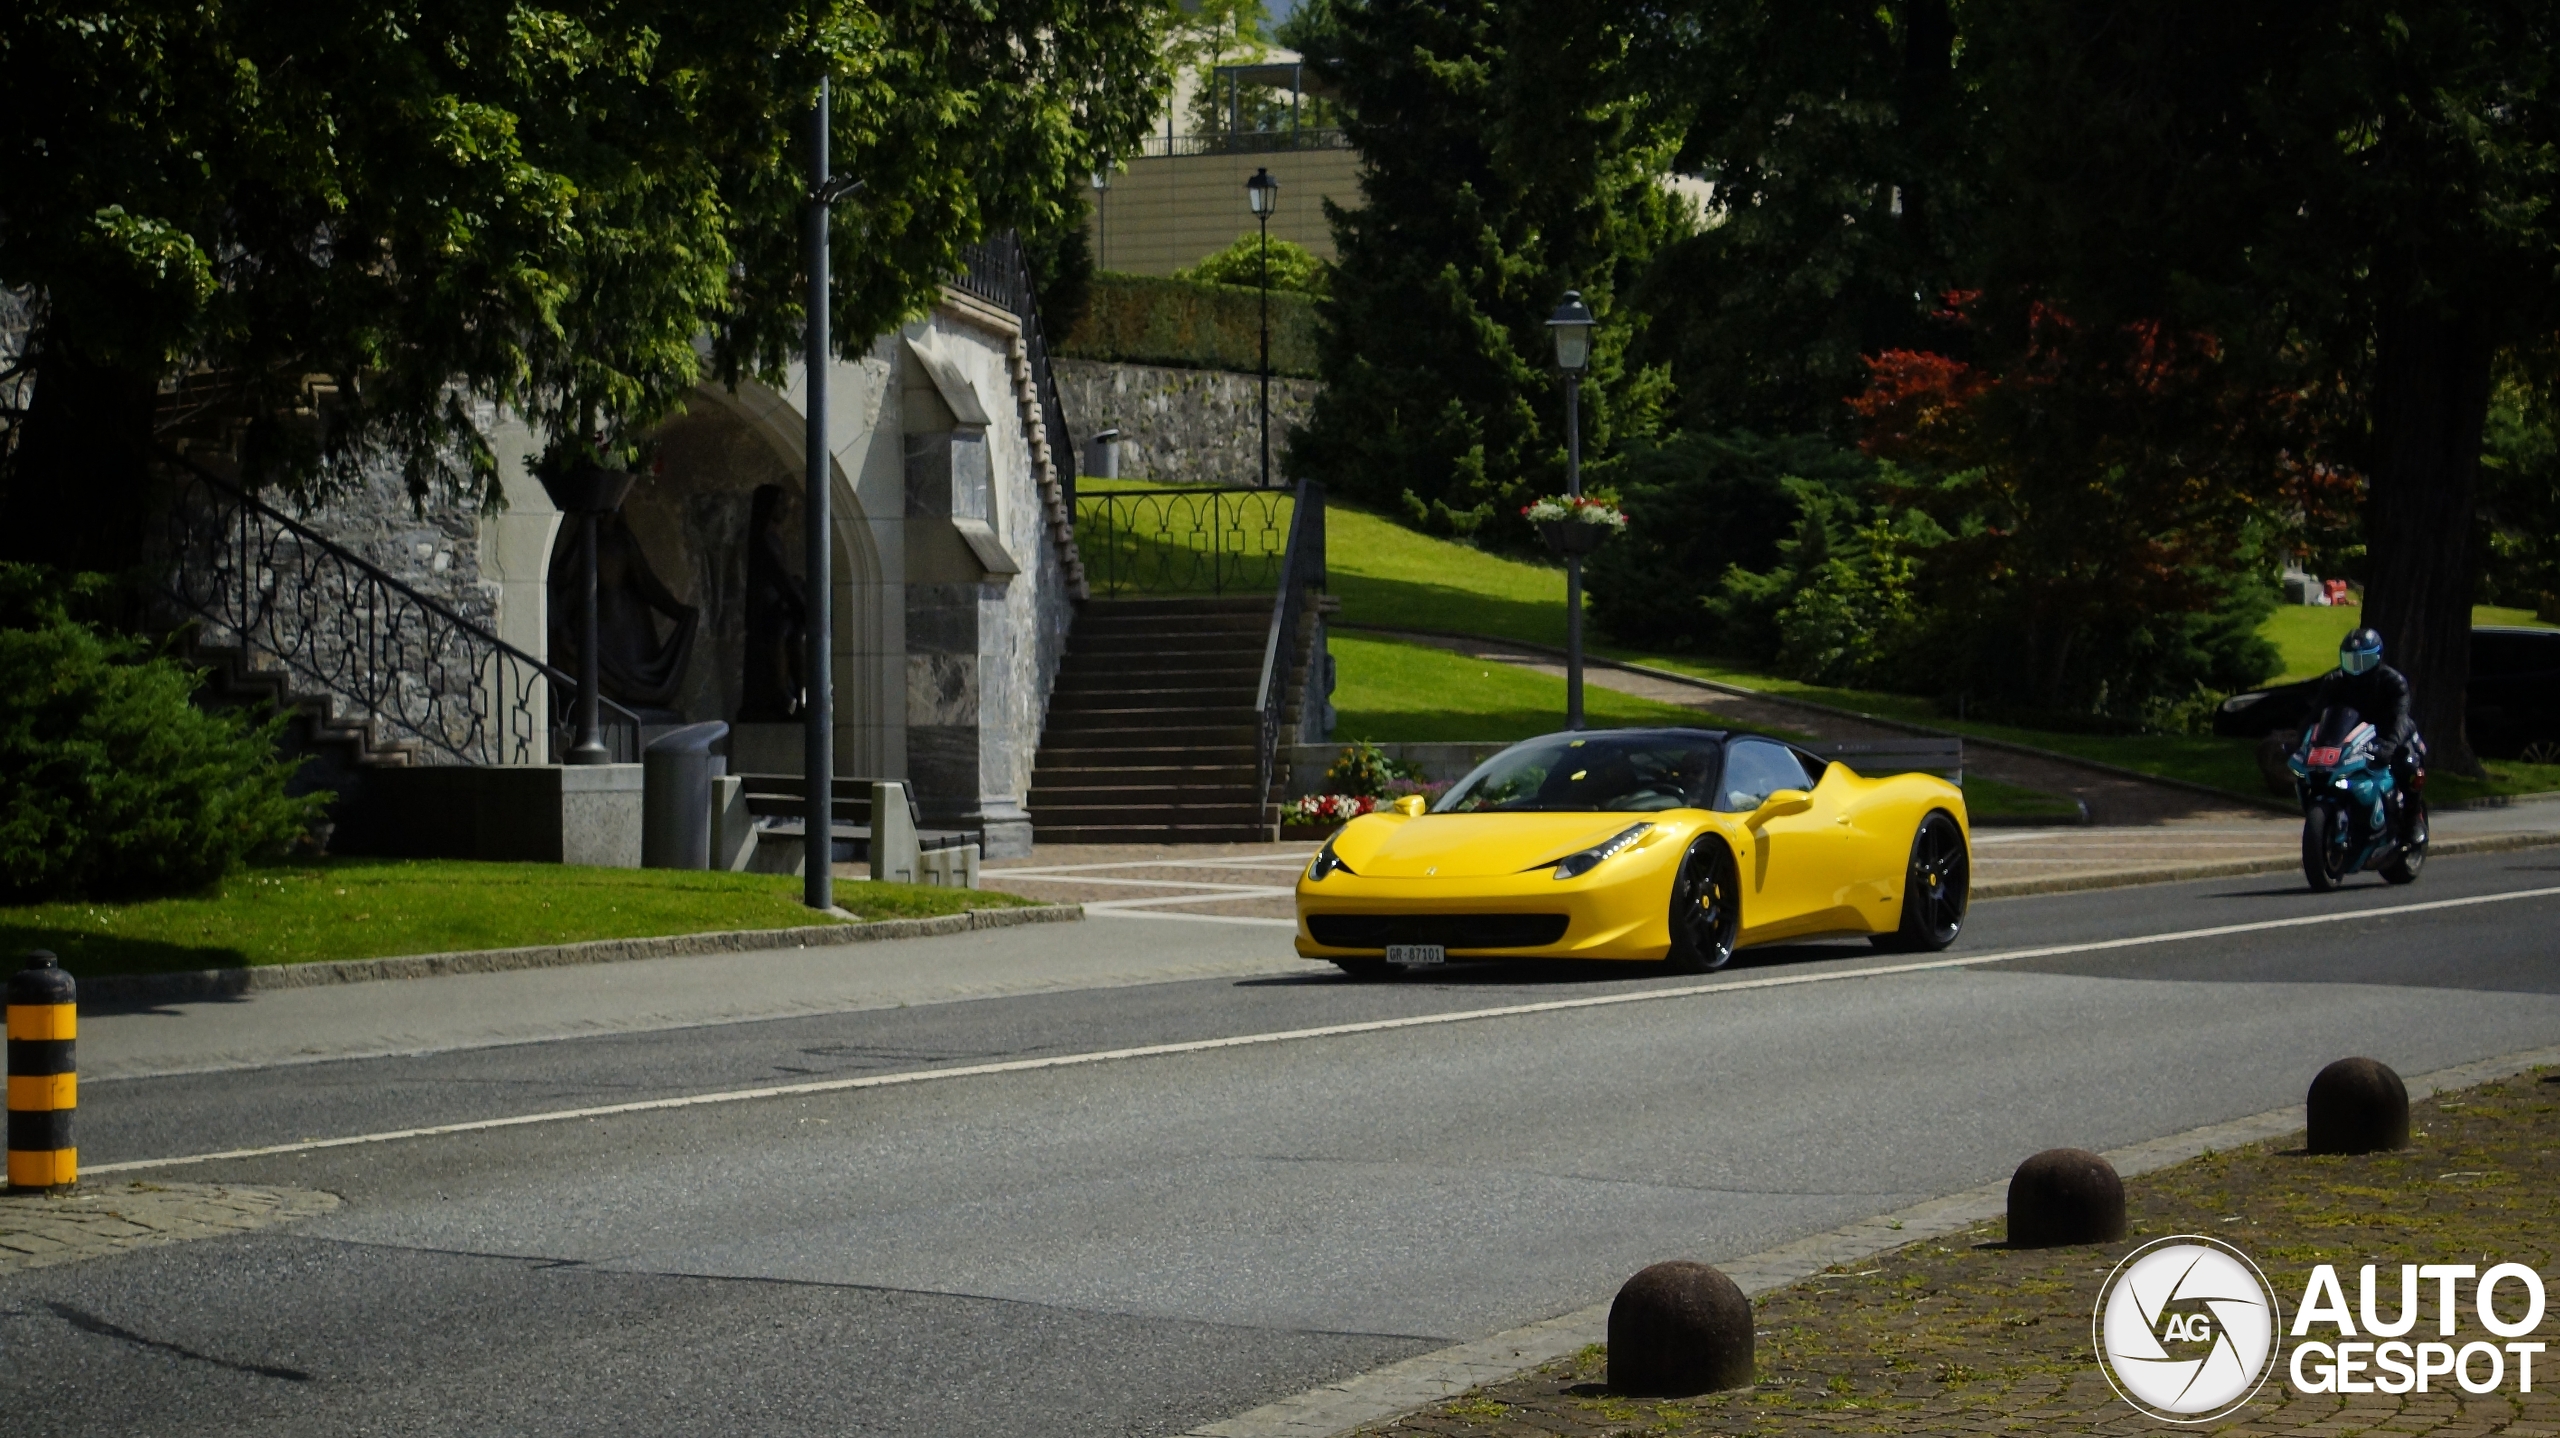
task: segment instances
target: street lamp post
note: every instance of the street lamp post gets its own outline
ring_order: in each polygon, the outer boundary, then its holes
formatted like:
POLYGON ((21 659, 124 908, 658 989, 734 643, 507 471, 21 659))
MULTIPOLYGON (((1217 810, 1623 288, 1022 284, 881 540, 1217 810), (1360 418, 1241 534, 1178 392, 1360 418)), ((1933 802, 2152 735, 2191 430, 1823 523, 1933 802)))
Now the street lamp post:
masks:
POLYGON ((807 595, 804 730, 804 905, 817 910, 832 910, 833 725, 832 694, 830 455, 828 405, 831 297, 830 214, 832 205, 862 188, 861 182, 831 174, 829 151, 831 116, 829 81, 821 76, 809 122, 809 188, 803 213, 807 320, 804 361, 805 420, 805 496, 803 512, 807 595))
MULTIPOLYGON (((1568 457, 1568 496, 1577 499, 1581 494, 1578 414, 1580 381, 1588 366, 1593 318, 1577 291, 1569 291, 1548 323, 1554 343, 1557 363, 1565 378, 1568 457)), ((1567 729, 1584 729, 1582 559, 1579 553, 1567 553, 1567 729)))
POLYGON ((1271 370, 1269 354, 1268 301, 1269 286, 1268 263, 1268 221, 1276 209, 1279 185, 1266 168, 1259 168, 1246 185, 1249 207, 1257 220, 1260 233, 1260 438, 1261 459, 1260 484, 1267 489, 1271 484, 1269 431, 1271 370))
POLYGON ((1106 170, 1097 169, 1090 173, 1090 184, 1095 196, 1096 228, 1096 248, 1095 269, 1108 269, 1108 248, 1107 198, 1110 187, 1110 177, 1106 170))

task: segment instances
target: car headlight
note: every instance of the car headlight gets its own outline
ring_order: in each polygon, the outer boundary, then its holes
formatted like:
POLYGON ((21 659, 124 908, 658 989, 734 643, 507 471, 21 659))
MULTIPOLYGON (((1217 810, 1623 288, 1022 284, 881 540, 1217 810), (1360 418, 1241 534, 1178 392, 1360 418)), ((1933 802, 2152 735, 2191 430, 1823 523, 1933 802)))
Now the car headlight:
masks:
POLYGON ((1553 877, 1558 880, 1570 879, 1587 872, 1605 860, 1629 847, 1654 826, 1639 822, 1600 844, 1567 856, 1555 863, 1553 877))
POLYGON ((2260 691, 2232 696, 2224 701, 2219 707, 2222 713, 2238 713, 2268 697, 2266 691, 2260 691))
POLYGON ((1320 849, 1309 866, 1307 877, 1310 882, 1320 881, 1336 871, 1357 874, 1334 854, 1333 840, 1329 838, 1320 849))

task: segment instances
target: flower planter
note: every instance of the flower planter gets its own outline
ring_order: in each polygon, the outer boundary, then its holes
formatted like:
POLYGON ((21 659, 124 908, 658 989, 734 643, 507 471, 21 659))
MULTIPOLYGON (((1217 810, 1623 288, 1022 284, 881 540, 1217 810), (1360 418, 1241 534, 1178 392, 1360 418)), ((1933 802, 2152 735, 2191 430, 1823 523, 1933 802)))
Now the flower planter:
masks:
POLYGON ((1318 824, 1305 824, 1285 823, 1280 826, 1279 835, 1282 840, 1319 840, 1331 837, 1343 826, 1338 822, 1318 824))
POLYGON ((1575 519, 1538 521, 1537 527, 1552 552, 1563 557, 1585 556, 1594 552, 1615 530, 1607 524, 1575 519))
POLYGON ((607 514, 619 508, 637 478, 631 470, 610 469, 594 465, 581 465, 560 476, 541 476, 541 483, 556 508, 570 514, 607 514))

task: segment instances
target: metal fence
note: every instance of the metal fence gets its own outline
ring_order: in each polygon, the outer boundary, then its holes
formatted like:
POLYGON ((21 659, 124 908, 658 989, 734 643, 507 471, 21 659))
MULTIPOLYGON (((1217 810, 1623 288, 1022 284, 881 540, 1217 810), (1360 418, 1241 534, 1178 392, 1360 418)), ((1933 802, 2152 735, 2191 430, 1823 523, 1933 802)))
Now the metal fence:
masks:
POLYGON ((1268 802, 1277 765, 1278 748, 1308 604, 1327 584, 1327 529, 1323 486, 1314 479, 1302 479, 1297 486, 1285 548, 1276 578, 1277 590, 1268 631, 1257 699, 1261 719, 1256 803, 1268 802))
POLYGON ((1226 131, 1174 136, 1152 136, 1142 139, 1141 155, 1151 158, 1227 154, 1246 154, 1317 150, 1347 150, 1354 148, 1343 130, 1332 128, 1309 128, 1292 130, 1250 131, 1226 131))
POLYGON ((1091 490, 1075 497, 1076 538, 1091 591, 1106 598, 1139 595, 1210 595, 1271 592, 1280 584, 1296 501, 1289 490, 1244 487, 1091 490))
POLYGON ((1028 262, 1016 232, 1008 231, 994 238, 964 247, 964 269, 954 282, 957 287, 1014 313, 1021 325, 1027 360, 1049 442, 1051 461, 1064 496, 1071 504, 1075 496, 1077 475, 1075 445, 1069 434, 1028 262))
MULTIPOLYGON (((209 473, 186 464, 185 481, 166 513, 158 557, 164 592, 185 616, 197 621, 200 646, 236 652, 249 673, 277 674, 296 695, 330 704, 337 722, 372 721, 377 739, 413 745, 420 763, 473 765, 538 764, 567 751, 576 681, 334 542, 209 473)), ((626 707, 604 700, 606 740, 618 762, 638 759, 639 718, 626 707)))

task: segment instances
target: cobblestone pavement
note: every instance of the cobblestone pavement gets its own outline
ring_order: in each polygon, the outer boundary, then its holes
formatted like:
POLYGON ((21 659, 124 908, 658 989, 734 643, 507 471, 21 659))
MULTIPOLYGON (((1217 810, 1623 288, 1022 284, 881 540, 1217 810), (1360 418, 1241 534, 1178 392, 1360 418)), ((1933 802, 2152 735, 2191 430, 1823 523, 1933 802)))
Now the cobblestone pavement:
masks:
POLYGON ((1237 921, 1257 925, 1294 926, 1293 887, 1317 847, 1309 841, 1270 844, 1110 845, 1040 845, 1029 859, 995 861, 982 867, 982 886, 1049 901, 1083 903, 1088 913, 1172 919, 1237 921))
MULTIPOLYGON (((2236 1244, 2264 1266, 2289 1312, 2312 1263, 2338 1264, 2353 1291, 2356 1264, 2523 1262, 2552 1275, 2551 1193, 2560 1168, 2560 1076, 2545 1070, 2413 1103, 2414 1146, 2398 1154, 2310 1159, 2295 1136, 2206 1156, 2127 1181, 2131 1236, 2115 1245, 2009 1251, 1998 1221, 1827 1271, 1756 1300, 1758 1382, 1751 1389, 1674 1401, 1627 1398, 1606 1388, 1606 1352, 1600 1346, 1359 1433, 1364 1438, 1519 1438, 1534 1434, 1605 1438, 1679 1434, 2156 1433, 2168 1431, 2116 1397, 2091 1356, 2091 1313, 2103 1279, 2131 1249, 2162 1235, 2206 1232, 2236 1244)), ((2537 1363, 2530 1393, 2509 1380, 2494 1392, 2474 1396, 2440 1378, 2426 1394, 2303 1395, 2278 1372, 2246 1407, 2198 1431, 2253 1435, 2560 1435, 2560 1389, 2537 1363)), ((2461 1298, 2463 1337, 2480 1338, 2467 1290, 2461 1298)))
POLYGON ((334 1210, 340 1202, 333 1193, 300 1189, 136 1181, 81 1184, 67 1194, 13 1194, 0 1197, 0 1272, 43 1267, 139 1248, 255 1230, 334 1210))

